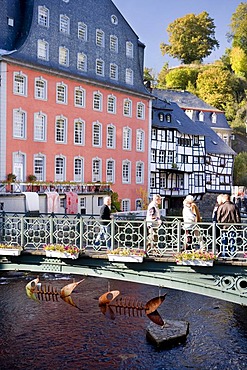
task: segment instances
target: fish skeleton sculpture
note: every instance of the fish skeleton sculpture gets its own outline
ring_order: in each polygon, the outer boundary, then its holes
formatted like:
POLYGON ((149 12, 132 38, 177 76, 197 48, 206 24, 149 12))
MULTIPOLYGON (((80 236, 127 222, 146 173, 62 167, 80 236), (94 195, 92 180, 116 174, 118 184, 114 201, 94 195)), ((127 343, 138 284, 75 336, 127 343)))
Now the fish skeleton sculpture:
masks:
POLYGON ((51 301, 58 301, 58 298, 62 298, 65 302, 79 309, 79 308, 73 301, 71 295, 73 291, 80 283, 84 281, 84 279, 79 281, 80 282, 74 282, 67 285, 62 288, 59 293, 58 288, 53 288, 55 287, 48 285, 46 288, 46 285, 42 285, 39 281, 39 277, 29 282, 26 286, 26 293, 28 297, 29 298, 39 302, 40 300, 51 301))
POLYGON ((166 324, 156 309, 161 305, 165 298, 167 294, 151 299, 145 304, 134 299, 127 297, 126 298, 122 297, 118 298, 120 291, 117 290, 113 291, 109 291, 102 295, 99 299, 99 306, 102 313, 114 321, 116 314, 126 314, 129 316, 142 316, 143 311, 151 321, 158 325, 163 326, 166 324))

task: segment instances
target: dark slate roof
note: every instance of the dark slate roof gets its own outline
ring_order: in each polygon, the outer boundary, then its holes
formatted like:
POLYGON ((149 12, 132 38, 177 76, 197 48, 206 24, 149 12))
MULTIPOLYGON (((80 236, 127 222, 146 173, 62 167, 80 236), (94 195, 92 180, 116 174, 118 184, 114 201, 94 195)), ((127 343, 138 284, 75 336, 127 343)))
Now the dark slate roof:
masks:
POLYGON ((204 122, 209 123, 212 128, 218 129, 222 128, 223 129, 231 129, 226 119, 224 112, 217 109, 211 106, 193 94, 187 91, 173 90, 169 90, 153 89, 152 93, 157 97, 164 100, 175 102, 183 109, 189 109, 193 110, 193 115, 192 117, 193 121, 199 121, 199 115, 201 111, 204 113, 204 122), (212 116, 213 112, 217 114, 217 119, 216 124, 212 123, 212 116))
POLYGON ((17 50, 2 57, 5 59, 18 60, 22 63, 30 64, 35 66, 70 74, 90 80, 117 87, 149 95, 143 83, 143 75, 144 45, 111 0, 78 0, 74 1, 50 0, 2 0, 0 18, 1 25, 0 42, 0 50, 17 50), (37 43, 38 39, 44 40, 49 43, 49 62, 37 58, 37 43), (49 9, 49 28, 38 24, 38 6, 44 6, 49 9), (58 61, 59 49, 60 45, 66 47, 69 51, 69 67, 61 66, 58 61), (59 20, 61 14, 70 17, 70 35, 59 32, 59 20), (85 53, 88 59, 87 64, 87 73, 77 69, 77 52, 85 53), (83 41, 78 38, 78 22, 84 22, 88 29, 88 41, 83 41), (105 77, 95 75, 95 59, 102 59, 105 64, 105 77), (102 29, 105 34, 105 47, 98 47, 95 41, 96 29, 102 29), (118 81, 110 79, 109 75, 110 63, 118 64, 118 81), (118 37, 118 53, 111 52, 109 48, 111 34, 118 37), (134 81, 133 86, 125 83, 125 68, 133 69, 134 81), (127 58, 125 49, 126 41, 132 41, 134 49, 134 58, 127 58), (14 26, 10 27, 7 23, 8 18, 14 18, 14 26), (112 15, 116 16, 118 20, 117 24, 113 24, 111 20, 112 15))

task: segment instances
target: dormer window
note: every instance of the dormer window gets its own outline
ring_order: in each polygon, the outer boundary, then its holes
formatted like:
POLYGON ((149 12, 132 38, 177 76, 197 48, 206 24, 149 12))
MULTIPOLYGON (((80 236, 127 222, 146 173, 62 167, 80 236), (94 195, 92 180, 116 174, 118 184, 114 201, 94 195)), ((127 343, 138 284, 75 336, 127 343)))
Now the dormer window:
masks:
POLYGON ((204 113, 201 111, 199 114, 199 121, 204 121, 204 113))
POLYGON ((170 114, 166 114, 166 120, 169 124, 171 121, 171 115, 170 114))
POLYGON ((215 124, 217 123, 217 116, 215 112, 214 112, 211 117, 212 123, 215 124))
POLYGON ((164 120, 164 114, 163 113, 159 113, 158 115, 160 122, 163 122, 164 120))

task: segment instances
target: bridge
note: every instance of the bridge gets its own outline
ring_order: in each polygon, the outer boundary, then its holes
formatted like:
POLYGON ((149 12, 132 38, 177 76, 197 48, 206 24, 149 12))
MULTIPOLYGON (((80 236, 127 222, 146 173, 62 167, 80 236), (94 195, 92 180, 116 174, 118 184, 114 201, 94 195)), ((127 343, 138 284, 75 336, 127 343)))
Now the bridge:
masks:
POLYGON ((43 215, 39 217, 32 217, 18 214, 1 214, 0 223, 0 243, 11 245, 21 245, 23 249, 19 256, 0 256, 0 271, 20 271, 38 274, 49 273, 56 273, 89 276, 133 282, 186 291, 224 300, 243 305, 247 305, 247 224, 228 225, 211 223, 198 223, 193 226, 192 235, 192 248, 196 248, 201 244, 205 250, 210 251, 218 256, 212 266, 187 266, 177 265, 174 255, 183 248, 185 241, 184 225, 180 218, 171 219, 165 218, 158 230, 156 243, 152 246, 148 246, 148 233, 145 220, 138 220, 114 219, 109 222, 106 232, 106 239, 102 239, 99 243, 95 243, 96 237, 100 234, 102 227, 100 220, 90 217, 75 216, 43 215), (146 250, 146 256, 142 263, 112 262, 108 260, 106 243, 111 242, 112 249, 122 247, 146 250), (78 259, 56 258, 46 256, 43 246, 50 243, 59 243, 77 246, 81 251, 78 259), (222 241, 227 240, 227 245, 222 241))

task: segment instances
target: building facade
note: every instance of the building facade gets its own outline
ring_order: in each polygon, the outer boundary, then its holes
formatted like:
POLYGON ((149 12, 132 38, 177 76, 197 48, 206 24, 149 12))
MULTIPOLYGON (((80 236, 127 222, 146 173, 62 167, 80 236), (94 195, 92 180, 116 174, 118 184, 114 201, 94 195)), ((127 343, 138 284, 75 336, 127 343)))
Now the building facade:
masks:
POLYGON ((0 99, 0 156, 0 179, 4 181, 9 173, 16 174, 17 181, 24 182, 32 174, 41 182, 111 183, 112 190, 118 193, 124 211, 135 209, 140 202, 137 190, 140 187, 147 191, 148 177, 148 150, 151 116, 151 98, 143 83, 143 72, 144 46, 111 0, 78 0, 77 2, 65 0, 53 1, 28 0, 24 2, 15 0, 4 0, 0 16, 2 27, 0 38, 0 72, 1 76, 0 99))

